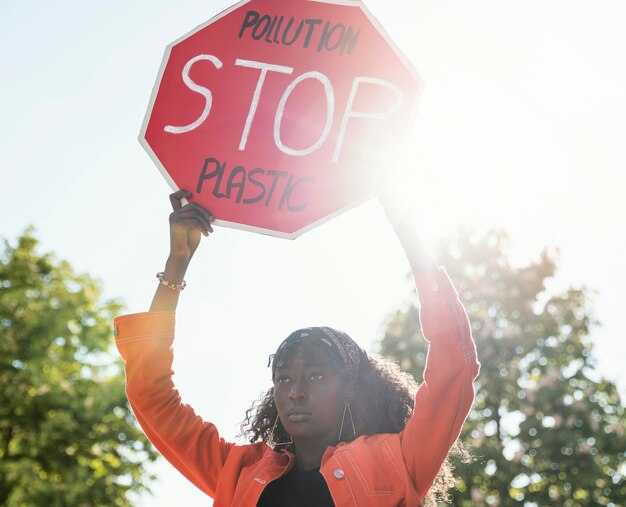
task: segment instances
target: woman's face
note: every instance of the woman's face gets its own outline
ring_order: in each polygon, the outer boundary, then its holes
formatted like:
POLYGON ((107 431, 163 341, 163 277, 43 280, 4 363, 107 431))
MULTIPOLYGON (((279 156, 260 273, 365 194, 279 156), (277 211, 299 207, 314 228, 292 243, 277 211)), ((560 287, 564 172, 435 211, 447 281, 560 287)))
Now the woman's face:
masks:
POLYGON ((347 389, 344 377, 333 369, 327 354, 319 350, 298 348, 285 362, 277 363, 274 375, 274 399, 282 425, 293 438, 297 446, 299 440, 317 440, 326 445, 337 442, 344 408, 347 401, 347 389))

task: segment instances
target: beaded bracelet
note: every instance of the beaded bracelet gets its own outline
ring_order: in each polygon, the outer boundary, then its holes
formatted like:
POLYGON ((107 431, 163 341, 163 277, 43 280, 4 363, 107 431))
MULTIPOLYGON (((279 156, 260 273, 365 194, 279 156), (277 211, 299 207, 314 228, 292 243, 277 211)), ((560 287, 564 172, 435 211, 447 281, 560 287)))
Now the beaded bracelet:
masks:
POLYGON ((160 284, 165 286, 171 289, 179 292, 186 288, 186 282, 183 280, 181 284, 176 284, 169 281, 164 278, 164 272, 157 272, 156 277, 159 281, 160 284))

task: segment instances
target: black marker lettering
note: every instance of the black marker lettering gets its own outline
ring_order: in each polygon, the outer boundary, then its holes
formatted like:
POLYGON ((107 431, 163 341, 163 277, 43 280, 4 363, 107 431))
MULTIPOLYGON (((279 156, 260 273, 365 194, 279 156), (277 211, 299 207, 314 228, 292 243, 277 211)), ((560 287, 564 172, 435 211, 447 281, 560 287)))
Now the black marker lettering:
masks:
POLYGON ((287 200, 289 193, 291 184, 293 180, 293 175, 289 175, 289 177, 284 190, 283 191, 281 198, 278 205, 278 209, 282 209, 284 204, 287 200))
POLYGON ((278 18, 277 16, 273 16, 275 17, 273 18, 265 39, 267 41, 266 42, 270 43, 272 42, 271 39, 272 32, 278 18))
POLYGON ((352 54, 354 50, 358 40, 360 33, 360 27, 354 34, 352 26, 348 27, 348 28, 344 38, 342 46, 340 50, 340 54, 344 54, 347 47, 348 49, 348 54, 352 54))
POLYGON ((262 202, 264 206, 274 205, 279 211, 285 208, 290 212, 297 213, 306 209, 308 205, 306 192, 298 194, 298 187, 307 183, 315 183, 315 178, 308 176, 298 178, 286 171, 268 170, 258 167, 248 171, 241 165, 235 166, 232 171, 228 171, 226 162, 221 163, 214 156, 205 159, 196 187, 196 193, 201 194, 206 181, 213 180, 211 191, 212 195, 218 198, 232 199, 236 204, 254 204, 262 202), (228 176, 225 182, 225 188, 221 188, 224 176, 228 176), (284 187, 280 182, 281 178, 285 178, 284 187), (251 190, 251 186, 255 186, 257 190, 251 190), (248 192, 246 192, 246 184, 248 184, 248 192), (276 200, 272 199, 276 193, 276 200), (247 193, 249 197, 243 198, 247 193))
POLYGON ((234 168, 229 176, 227 183, 226 197, 230 199, 232 190, 238 187, 237 197, 235 198, 235 202, 238 203, 240 202, 244 192, 245 187, 246 173, 246 169, 242 166, 238 166, 234 168), (240 181, 235 181, 236 176, 240 176, 240 181))
POLYGON ((260 168, 256 168, 249 171, 248 176, 248 181, 252 184, 260 188, 260 192, 257 196, 244 199, 243 202, 245 204, 252 204, 261 201, 265 195, 266 190, 264 184, 260 181, 253 178, 257 174, 264 174, 264 169, 260 168))
POLYGON ((315 26, 320 24, 322 23, 322 19, 305 19, 304 22, 309 25, 309 27, 303 46, 304 48, 308 48, 309 43, 314 30, 315 26))
POLYGON ((344 37, 345 31, 345 26, 340 23, 335 25, 329 30, 330 24, 328 21, 324 27, 323 32, 318 45, 317 52, 321 51, 325 47, 326 50, 331 51, 335 50, 341 43, 344 37), (330 41, 337 29, 342 30, 332 46, 330 41))
POLYGON ((287 203, 288 210, 292 212, 300 212, 307 208, 307 202, 301 204, 297 206, 292 206, 290 199, 296 187, 305 182, 309 182, 314 183, 315 179, 312 177, 304 177, 297 180, 292 184, 292 177, 290 177, 283 195, 279 209, 281 208, 285 200, 287 203))
POLYGON ((304 21, 301 20, 296 30, 294 35, 290 41, 287 41, 287 36, 294 21, 294 17, 291 17, 288 22, 283 33, 282 38, 282 43, 285 45, 290 46, 298 39, 304 25, 304 21))
POLYGON ((334 23, 318 18, 307 18, 298 20, 292 16, 288 19, 283 15, 261 14, 253 9, 246 13, 239 32, 239 38, 243 37, 248 30, 250 38, 257 41, 263 39, 268 43, 282 44, 289 46, 300 40, 303 48, 314 47, 317 52, 338 50, 341 55, 345 53, 352 54, 357 45, 361 29, 341 23, 334 23), (306 33, 303 37, 303 27, 307 25, 306 33))
POLYGON ((273 42, 275 43, 279 43, 278 36, 279 33, 284 19, 284 16, 280 16, 280 17, 277 24, 276 29, 274 32, 273 42))
POLYGON ((239 38, 243 38, 242 37, 246 29, 256 24, 259 18, 259 13, 255 11, 248 11, 245 18, 239 33, 239 38))
POLYGON ((256 40, 261 39, 269 28, 271 23, 271 17, 268 15, 263 15, 256 24, 252 31, 252 38, 256 40), (258 34, 257 30, 262 26, 262 30, 258 34))
POLYGON ((225 195, 219 193, 219 189, 225 168, 225 164, 221 164, 216 158, 206 158, 196 187, 196 193, 201 193, 204 181, 216 177, 216 181, 212 192, 215 197, 220 198, 226 197, 225 195), (207 169, 210 163, 215 164, 215 170, 208 174, 207 173, 207 169))
POLYGON ((274 176, 274 180, 273 180, 265 202, 265 206, 269 206, 268 205, 271 199, 279 178, 282 177, 287 176, 288 173, 284 171, 270 170, 266 173, 271 176, 274 176))

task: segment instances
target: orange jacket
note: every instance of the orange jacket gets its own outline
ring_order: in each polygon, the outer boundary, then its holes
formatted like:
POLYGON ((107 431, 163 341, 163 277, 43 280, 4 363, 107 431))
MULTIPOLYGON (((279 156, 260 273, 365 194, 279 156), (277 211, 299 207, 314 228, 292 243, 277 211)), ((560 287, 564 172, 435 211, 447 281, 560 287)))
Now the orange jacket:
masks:
MULTIPOLYGON (((414 413, 400 434, 382 434, 360 437, 353 441, 328 448, 323 457, 320 470, 327 483, 336 507, 367 507, 420 506, 452 444, 457 438, 474 398, 473 381, 480 369, 466 314, 445 271, 440 271, 415 277, 421 305, 420 316, 423 332, 430 344, 424 380, 417 392, 414 413)), ((287 452, 276 452, 263 443, 236 445, 223 440, 214 426, 203 420, 187 405, 183 404, 172 380, 174 312, 149 312, 122 316, 115 319, 116 344, 126 363, 127 395, 133 410, 146 435, 163 456, 194 484, 214 499, 214 507, 254 507, 266 485, 287 472, 294 464, 294 456, 287 452)))

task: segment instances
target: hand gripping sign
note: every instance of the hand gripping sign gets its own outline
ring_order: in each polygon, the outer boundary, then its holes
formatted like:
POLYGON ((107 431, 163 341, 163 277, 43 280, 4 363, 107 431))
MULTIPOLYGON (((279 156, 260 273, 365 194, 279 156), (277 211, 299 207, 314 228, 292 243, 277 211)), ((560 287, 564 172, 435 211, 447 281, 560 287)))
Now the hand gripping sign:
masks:
POLYGON ((281 237, 291 238, 374 196, 374 182, 390 164, 408 137, 423 82, 363 4, 357 0, 243 0, 171 44, 166 50, 139 139, 173 189, 184 188, 195 194, 192 198, 212 211, 219 224, 281 237))

